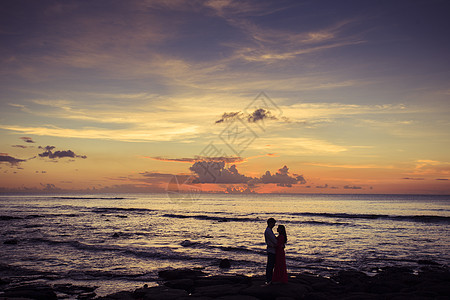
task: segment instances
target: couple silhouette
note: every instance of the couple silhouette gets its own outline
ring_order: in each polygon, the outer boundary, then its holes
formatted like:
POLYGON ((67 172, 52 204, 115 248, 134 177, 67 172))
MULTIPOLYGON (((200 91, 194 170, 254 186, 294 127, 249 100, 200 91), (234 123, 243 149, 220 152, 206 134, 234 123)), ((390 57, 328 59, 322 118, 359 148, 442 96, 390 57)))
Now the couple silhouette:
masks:
POLYGON ((288 280, 286 264, 285 253, 284 248, 287 241, 287 236, 285 226, 281 225, 277 227, 278 236, 275 236, 272 230, 276 223, 276 219, 270 217, 267 221, 267 227, 264 234, 267 247, 267 253, 266 280, 266 284, 270 284, 278 282, 281 283, 287 283, 288 280))

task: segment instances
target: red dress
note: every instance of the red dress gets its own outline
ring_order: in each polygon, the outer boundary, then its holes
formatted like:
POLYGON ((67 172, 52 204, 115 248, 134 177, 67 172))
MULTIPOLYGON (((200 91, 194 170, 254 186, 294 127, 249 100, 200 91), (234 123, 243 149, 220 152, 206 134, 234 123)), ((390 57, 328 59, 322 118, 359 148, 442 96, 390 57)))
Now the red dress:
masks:
POLYGON ((274 271, 273 275, 272 282, 278 282, 287 283, 288 279, 286 263, 284 247, 285 245, 285 238, 283 235, 279 234, 278 238, 277 236, 276 257, 274 271))

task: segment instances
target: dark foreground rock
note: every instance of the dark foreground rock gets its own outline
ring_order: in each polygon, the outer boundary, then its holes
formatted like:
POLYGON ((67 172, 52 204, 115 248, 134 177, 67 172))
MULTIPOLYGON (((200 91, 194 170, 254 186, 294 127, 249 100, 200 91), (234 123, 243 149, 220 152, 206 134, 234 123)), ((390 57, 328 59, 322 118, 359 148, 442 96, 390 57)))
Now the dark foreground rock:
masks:
POLYGON ((278 284, 266 285, 262 276, 227 275, 215 276, 210 276, 198 270, 184 269, 165 270, 158 273, 161 279, 160 285, 155 287, 145 286, 134 291, 124 291, 101 297, 96 297, 93 288, 62 284, 52 286, 44 285, 26 285, 3 289, 0 293, 0 300, 7 299, 57 299, 62 292, 71 299, 135 300, 208 300, 212 299, 229 300, 285 300, 300 299, 323 300, 343 299, 347 300, 358 299, 366 300, 371 299, 381 300, 388 299, 398 300, 415 299, 450 299, 450 273, 447 268, 430 264, 417 274, 406 268, 386 268, 373 277, 357 271, 341 271, 331 278, 327 278, 306 274, 290 274, 289 282, 285 284, 278 284))
POLYGON ((209 276, 195 270, 170 270, 159 273, 164 281, 157 287, 146 287, 138 289, 133 292, 122 292, 99 298, 104 300, 119 299, 170 300, 174 299, 187 300, 207 300, 211 299, 230 300, 269 300, 310 299, 314 300, 331 299, 393 299, 397 300, 408 299, 450 299, 450 271, 445 268, 434 268, 424 269, 417 275, 413 274, 411 270, 403 268, 387 268, 373 277, 357 271, 342 271, 331 278, 327 278, 305 274, 291 274, 287 284, 279 284, 265 285, 263 276, 248 277, 240 275, 232 276, 209 276))

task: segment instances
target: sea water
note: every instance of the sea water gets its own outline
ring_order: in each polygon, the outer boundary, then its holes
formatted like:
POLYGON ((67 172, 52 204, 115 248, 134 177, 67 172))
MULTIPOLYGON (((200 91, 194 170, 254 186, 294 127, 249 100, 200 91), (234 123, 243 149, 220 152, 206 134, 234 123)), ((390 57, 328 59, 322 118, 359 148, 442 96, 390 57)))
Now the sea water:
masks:
POLYGON ((210 274, 226 274, 262 275, 265 271, 266 254, 263 234, 269 217, 286 226, 287 233, 286 258, 289 272, 306 272, 327 276, 343 269, 359 270, 370 274, 386 266, 404 266, 416 269, 425 263, 448 265, 450 261, 450 196, 386 195, 305 195, 217 194, 185 195, 161 194, 135 195, 114 195, 0 196, 0 264, 1 276, 17 282, 32 281, 98 286, 96 293, 102 295, 122 290, 129 290, 147 284, 151 285, 158 279, 157 271, 167 268, 199 268, 210 274), (218 268, 220 259, 231 259, 231 269, 218 268))

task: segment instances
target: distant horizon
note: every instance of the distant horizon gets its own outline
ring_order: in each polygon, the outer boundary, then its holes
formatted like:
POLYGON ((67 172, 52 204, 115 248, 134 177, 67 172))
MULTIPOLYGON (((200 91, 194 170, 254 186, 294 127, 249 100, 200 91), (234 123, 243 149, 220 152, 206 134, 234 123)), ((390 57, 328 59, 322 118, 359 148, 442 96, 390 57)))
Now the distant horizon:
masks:
MULTIPOLYGON (((167 195, 170 199, 169 192, 146 192, 142 191, 130 192, 109 192, 81 191, 73 191, 67 190, 59 192, 45 192, 37 190, 33 192, 28 193, 18 190, 11 192, 4 192, 4 190, 0 189, 0 197, 5 196, 78 196, 82 196, 121 195, 167 195)), ((238 195, 315 195, 348 196, 359 195, 363 196, 365 195, 369 196, 373 195, 378 196, 388 195, 403 196, 450 196, 450 194, 433 194, 397 193, 367 193, 363 192, 345 193, 329 193, 311 192, 297 193, 291 192, 253 193, 240 193, 212 192, 205 191, 198 194, 200 199, 202 194, 209 195, 231 195, 229 196, 238 195)), ((192 195, 188 192, 180 192, 179 195, 192 195)))

